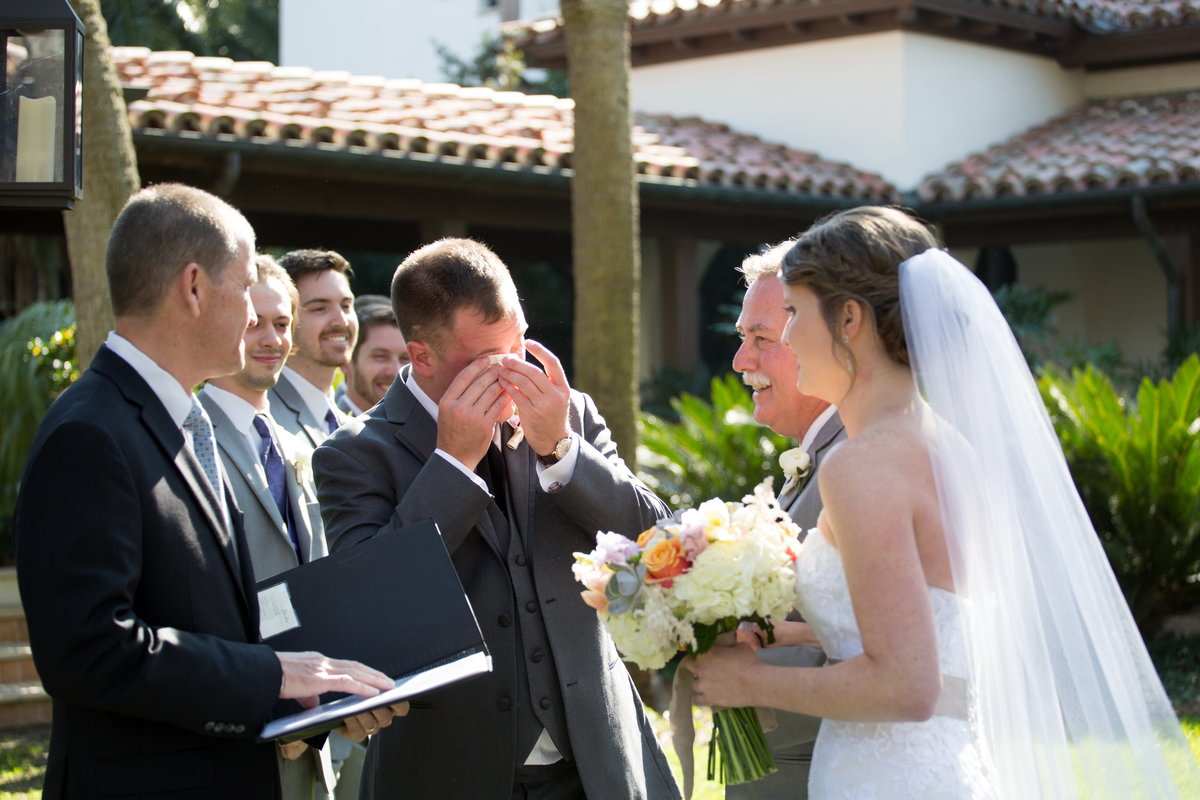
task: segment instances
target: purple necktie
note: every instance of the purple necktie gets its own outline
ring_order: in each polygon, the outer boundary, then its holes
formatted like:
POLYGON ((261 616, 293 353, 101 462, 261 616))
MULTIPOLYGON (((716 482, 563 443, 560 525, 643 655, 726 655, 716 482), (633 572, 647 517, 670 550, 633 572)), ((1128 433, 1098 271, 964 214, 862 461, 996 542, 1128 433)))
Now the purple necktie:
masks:
POLYGON ((327 424, 329 435, 335 432, 339 426, 337 418, 333 410, 331 409, 326 411, 325 420, 327 424))
POLYGON ((269 426, 264 416, 256 415, 253 421, 254 427, 261 437, 261 447, 260 458, 267 476, 268 486, 273 499, 286 525, 289 538, 295 551, 302 560, 302 556, 292 516, 286 483, 285 467, 282 458, 274 445, 269 426))

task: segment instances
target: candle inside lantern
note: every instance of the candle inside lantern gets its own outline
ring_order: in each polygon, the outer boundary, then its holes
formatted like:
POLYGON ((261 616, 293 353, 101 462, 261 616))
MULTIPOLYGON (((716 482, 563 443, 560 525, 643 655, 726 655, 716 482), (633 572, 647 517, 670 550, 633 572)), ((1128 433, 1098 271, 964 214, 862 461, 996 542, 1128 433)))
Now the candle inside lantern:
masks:
POLYGON ((16 182, 53 182, 55 178, 55 154, 57 146, 56 126, 57 106, 55 97, 32 98, 20 97, 19 102, 16 150, 16 182))

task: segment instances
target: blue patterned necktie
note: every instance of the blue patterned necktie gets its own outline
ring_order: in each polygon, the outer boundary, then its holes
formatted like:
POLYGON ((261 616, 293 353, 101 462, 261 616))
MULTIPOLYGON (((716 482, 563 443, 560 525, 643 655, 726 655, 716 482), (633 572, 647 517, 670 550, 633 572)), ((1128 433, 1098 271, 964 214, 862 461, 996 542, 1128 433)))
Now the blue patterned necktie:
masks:
POLYGON ((300 554, 299 542, 291 512, 283 460, 274 444, 269 425, 263 416, 257 414, 253 420, 253 425, 261 438, 260 459, 266 473, 269 490, 282 518, 285 522, 289 538, 294 549, 300 554))
POLYGON ((328 427, 328 433, 331 434, 335 432, 339 426, 337 417, 332 409, 326 411, 325 420, 328 427))
POLYGON ((224 495, 217 465, 213 433, 211 424, 198 402, 193 397, 191 410, 183 422, 183 426, 191 435, 193 452, 201 466, 221 505, 224 506, 224 495))

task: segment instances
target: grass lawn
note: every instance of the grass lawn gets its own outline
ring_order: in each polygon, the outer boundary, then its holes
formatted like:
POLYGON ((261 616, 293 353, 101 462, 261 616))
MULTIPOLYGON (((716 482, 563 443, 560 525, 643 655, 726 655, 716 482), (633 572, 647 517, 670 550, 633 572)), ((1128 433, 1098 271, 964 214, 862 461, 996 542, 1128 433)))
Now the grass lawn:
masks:
MULTIPOLYGON (((49 737, 49 728, 42 727, 23 730, 0 732, 0 800, 40 800, 42 779, 44 775, 49 737)), ((707 756, 709 717, 707 710, 696 709, 695 716, 697 739, 694 750, 694 762, 696 766, 696 781, 693 800, 723 800, 724 794, 721 785, 704 780, 704 767, 707 756)), ((669 727, 666 720, 652 710, 646 709, 678 780, 681 775, 678 761, 670 743, 669 727)), ((1200 715, 1180 718, 1182 725, 1196 759, 1200 762, 1200 715)))

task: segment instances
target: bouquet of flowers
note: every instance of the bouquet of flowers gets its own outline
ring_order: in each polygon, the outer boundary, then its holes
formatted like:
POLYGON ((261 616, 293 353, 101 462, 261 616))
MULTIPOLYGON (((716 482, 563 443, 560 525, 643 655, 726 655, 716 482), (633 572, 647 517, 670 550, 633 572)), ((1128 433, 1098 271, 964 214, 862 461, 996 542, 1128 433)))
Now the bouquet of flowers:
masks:
MULTIPOLYGON (((598 533, 596 549, 587 554, 575 553, 574 576, 584 585, 583 600, 595 608, 624 658, 644 669, 660 669, 680 650, 695 655, 710 650, 721 634, 732 633, 742 621, 756 622, 773 642, 772 617, 783 617, 795 602, 794 562, 799 548, 798 529, 777 504, 768 478, 740 503, 711 499, 643 532, 635 542, 615 533, 598 533)), ((754 709, 721 709, 714 714, 715 734, 709 748, 708 779, 718 778, 717 752, 720 756, 719 778, 725 783, 744 783, 776 770, 754 709)))

